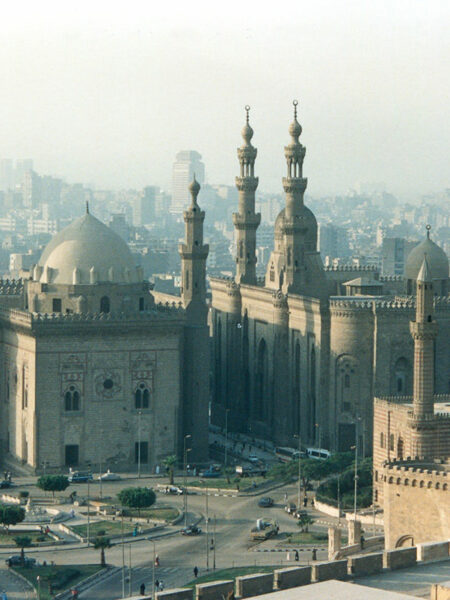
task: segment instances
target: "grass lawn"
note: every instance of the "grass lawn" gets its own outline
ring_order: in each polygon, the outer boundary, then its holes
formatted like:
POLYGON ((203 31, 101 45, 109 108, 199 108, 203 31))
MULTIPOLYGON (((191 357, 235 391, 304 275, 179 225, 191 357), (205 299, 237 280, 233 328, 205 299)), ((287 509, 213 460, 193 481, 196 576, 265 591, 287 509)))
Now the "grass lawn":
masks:
POLYGON ((320 542, 321 543, 327 543, 328 539, 328 535, 326 533, 310 532, 296 532, 288 536, 289 537, 285 540, 289 543, 296 544, 308 544, 320 542))
MULTIPOLYGON (((213 488, 236 490, 236 483, 233 481, 235 476, 231 476, 229 484, 226 478, 221 478, 204 480, 203 482, 199 480, 192 481, 188 483, 188 487, 194 487, 205 488, 205 483, 207 488, 213 488)), ((240 491, 247 491, 252 488, 254 481, 256 485, 269 481, 265 478, 261 477, 245 477, 239 479, 239 487, 240 491)))
POLYGON ((69 565, 39 566, 32 568, 13 567, 15 571, 21 574, 37 588, 37 576, 41 577, 40 590, 40 600, 51 600, 55 596, 49 592, 49 583, 51 582, 54 591, 58 593, 75 586, 82 580, 102 569, 99 564, 97 565, 69 565))
MULTIPOLYGON (((95 521, 90 523, 90 539, 96 538, 99 532, 103 531, 105 536, 121 534, 122 530, 122 525, 120 519, 117 521, 95 521)), ((87 523, 82 525, 75 525, 70 527, 74 532, 83 537, 87 537, 87 523)), ((129 534, 134 530, 134 525, 128 522, 124 522, 123 526, 125 535, 129 534)))
POLYGON ((40 541, 53 541, 53 539, 45 534, 37 531, 33 531, 29 532, 25 531, 15 532, 11 531, 9 535, 2 531, 0 534, 0 544, 5 545, 9 545, 14 546, 15 542, 14 537, 27 537, 31 538, 32 545, 38 543, 38 538, 46 538, 40 541))
POLYGON ((140 516, 137 509, 130 509, 128 508, 124 509, 124 516, 129 517, 139 517, 143 518, 163 520, 167 521, 171 521, 177 517, 180 513, 176 508, 168 507, 158 507, 154 508, 140 509, 140 516))
POLYGON ((214 581, 235 579, 237 577, 257 573, 262 573, 273 572, 275 569, 280 568, 280 564, 276 566, 252 566, 231 568, 212 571, 193 580, 184 586, 182 587, 189 587, 193 588, 196 584, 206 583, 214 581))

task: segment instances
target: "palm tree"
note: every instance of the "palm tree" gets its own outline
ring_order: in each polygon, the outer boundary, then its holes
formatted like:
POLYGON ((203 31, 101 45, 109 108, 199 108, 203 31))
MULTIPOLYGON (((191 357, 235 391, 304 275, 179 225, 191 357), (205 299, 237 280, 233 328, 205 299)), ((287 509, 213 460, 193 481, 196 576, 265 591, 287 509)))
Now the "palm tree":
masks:
POLYGON ((105 555, 105 549, 111 547, 110 538, 99 536, 94 541, 94 548, 96 549, 100 549, 101 551, 101 567, 105 567, 106 566, 105 555))
POLYGON ((174 485, 174 470, 177 462, 177 458, 175 455, 171 455, 166 457, 163 461, 163 463, 169 476, 169 481, 170 485, 174 485))
POLYGON ((308 532, 308 529, 309 525, 313 524, 313 520, 309 515, 305 514, 301 514, 298 520, 297 524, 301 529, 302 532, 308 532))

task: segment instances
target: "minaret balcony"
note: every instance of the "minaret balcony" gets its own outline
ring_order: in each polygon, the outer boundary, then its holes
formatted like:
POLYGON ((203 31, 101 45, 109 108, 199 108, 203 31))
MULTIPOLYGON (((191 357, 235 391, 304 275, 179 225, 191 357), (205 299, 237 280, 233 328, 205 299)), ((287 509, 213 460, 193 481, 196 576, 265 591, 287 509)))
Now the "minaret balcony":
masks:
POLYGON ((261 214, 259 213, 242 214, 238 213, 233 213, 233 223, 235 227, 239 230, 251 229, 255 229, 259 226, 261 219, 261 214))
POLYGON ((236 186, 238 191, 255 192, 258 186, 259 181, 258 177, 246 176, 242 177, 236 177, 235 182, 236 180, 236 186))
POLYGON ((282 182, 285 193, 295 194, 298 193, 302 193, 306 190, 307 184, 307 178, 291 178, 283 177, 282 182))
POLYGON ((435 321, 427 322, 423 322, 411 321, 410 324, 410 332, 413 338, 419 340, 434 340, 438 333, 437 324, 435 321))

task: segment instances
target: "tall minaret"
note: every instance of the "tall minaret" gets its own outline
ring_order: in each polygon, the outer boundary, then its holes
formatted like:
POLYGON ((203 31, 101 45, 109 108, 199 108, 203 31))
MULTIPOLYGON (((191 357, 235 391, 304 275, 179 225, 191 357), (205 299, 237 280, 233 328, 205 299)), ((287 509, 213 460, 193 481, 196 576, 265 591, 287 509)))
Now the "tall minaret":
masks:
POLYGON ((437 324, 433 319, 433 287, 432 278, 427 260, 426 254, 417 277, 416 314, 415 321, 410 322, 410 329, 414 342, 414 372, 413 395, 413 406, 414 416, 420 419, 434 414, 433 398, 434 394, 434 341, 437 335, 437 324))
POLYGON ((254 166, 257 153, 257 149, 252 146, 251 142, 253 131, 249 124, 249 114, 250 106, 245 106, 246 114, 246 123, 242 131, 243 145, 237 150, 240 167, 240 176, 236 178, 236 186, 239 192, 238 212, 233 214, 233 221, 236 231, 236 283, 256 284, 256 231, 261 219, 260 213, 255 214, 255 192, 258 185, 258 178, 254 176, 254 166))
POLYGON ((184 360, 183 377, 183 401, 182 424, 183 436, 190 435, 191 454, 189 459, 195 462, 205 462, 208 458, 208 415, 209 393, 209 364, 210 356, 205 283, 206 263, 209 247, 203 243, 203 225, 205 214, 200 208, 196 200, 201 187, 194 177, 189 187, 192 199, 190 207, 184 212, 185 230, 185 243, 179 245, 182 267, 182 286, 181 295, 186 314, 183 349, 184 360))
POLYGON ((304 279, 304 264, 305 238, 307 231, 307 224, 304 217, 304 194, 307 184, 307 179, 302 176, 303 161, 306 153, 305 147, 298 141, 303 129, 297 120, 297 108, 298 102, 294 99, 294 119, 289 128, 289 133, 291 137, 291 143, 285 147, 285 155, 287 163, 287 175, 283 180, 283 186, 286 196, 286 201, 284 222, 285 264, 284 291, 291 291, 299 292, 304 279))
POLYGON ((185 230, 185 243, 178 245, 182 263, 182 283, 181 296, 186 310, 190 319, 199 319, 202 323, 207 310, 206 303, 206 290, 205 286, 206 264, 209 248, 208 244, 203 244, 203 224, 205 216, 205 212, 201 210, 197 202, 197 198, 201 185, 196 181, 195 176, 189 187, 192 200, 189 208, 184 212, 185 230))

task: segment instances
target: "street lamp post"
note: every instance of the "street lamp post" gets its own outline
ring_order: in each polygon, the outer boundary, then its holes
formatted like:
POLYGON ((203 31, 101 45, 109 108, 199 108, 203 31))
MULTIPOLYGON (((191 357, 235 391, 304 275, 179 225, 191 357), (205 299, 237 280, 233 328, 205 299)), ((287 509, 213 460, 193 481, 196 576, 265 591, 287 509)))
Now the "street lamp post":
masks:
POLYGON ((230 410, 228 407, 225 412, 225 458, 224 462, 225 464, 225 468, 227 468, 228 452, 227 444, 228 440, 228 414, 230 410))
POLYGON ((205 509, 206 513, 205 520, 206 528, 205 526, 206 546, 206 570, 209 571, 209 541, 210 543, 209 536, 209 521, 208 498, 208 488, 207 483, 202 480, 200 481, 205 484, 205 509))
POLYGON ((156 557, 156 544, 153 540, 149 540, 153 545, 153 559, 152 578, 152 598, 154 598, 155 594, 155 577, 156 557))
POLYGON ((131 550, 131 544, 129 544, 129 597, 133 596, 132 595, 132 569, 131 550))
POLYGON ((213 534, 213 570, 217 569, 216 568, 216 515, 214 515, 213 534))
POLYGON ((301 434, 299 433, 300 434, 293 436, 298 438, 298 492, 297 505, 297 509, 300 510, 301 502, 301 434))
POLYGON ((337 493, 338 513, 338 527, 340 527, 341 508, 340 497, 340 474, 338 474, 337 479, 337 493))
POLYGON ((101 433, 101 437, 102 443, 100 444, 99 451, 99 473, 100 493, 100 499, 102 499, 102 450, 103 446, 104 432, 102 428, 101 433))
POLYGON ((319 423, 316 423, 315 426, 317 429, 317 439, 318 447, 320 450, 321 446, 321 427, 319 423))
POLYGON ((90 544, 90 481, 88 476, 87 485, 87 536, 87 545, 89 548, 90 544))
POLYGON ((125 558, 124 535, 124 514, 123 506, 121 506, 121 534, 122 556, 122 598, 125 598, 125 558))
POLYGON ((39 575, 36 578, 38 585, 38 600, 40 600, 41 596, 40 590, 41 584, 41 579, 39 575))
POLYGON ((138 479, 140 479, 141 473, 141 419, 142 411, 138 411, 138 479))
POLYGON ((183 454, 184 463, 183 468, 184 466, 184 501, 185 523, 185 527, 187 527, 187 510, 188 506, 187 495, 187 452, 191 450, 186 448, 186 441, 192 437, 190 434, 184 435, 184 456, 183 454))

